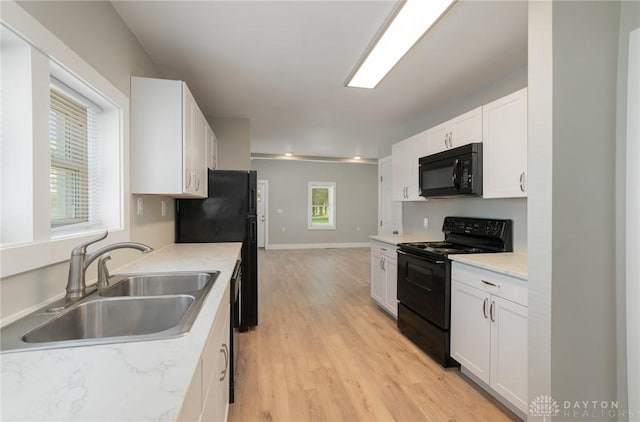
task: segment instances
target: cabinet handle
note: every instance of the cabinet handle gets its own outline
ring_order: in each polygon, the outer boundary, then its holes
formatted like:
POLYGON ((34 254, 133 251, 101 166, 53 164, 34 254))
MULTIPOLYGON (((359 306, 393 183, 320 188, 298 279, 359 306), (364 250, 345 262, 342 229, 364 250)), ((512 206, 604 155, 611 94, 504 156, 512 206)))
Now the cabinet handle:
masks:
POLYGON ((448 133, 445 133, 444 144, 445 142, 445 149, 449 148, 448 147, 448 133))
POLYGON ((480 280, 486 285, 488 285, 493 287, 500 288, 500 285, 484 280, 480 280))
POLYGON ((453 147, 453 134, 451 131, 449 134, 449 146, 452 147, 453 147))
POLYGON ((488 302, 488 298, 485 298, 483 302, 483 314, 485 319, 488 318, 487 308, 488 302))
POLYGON ((225 360, 225 366, 224 370, 221 371, 221 376, 218 381, 222 381, 226 378, 227 368, 228 370, 229 357, 229 353, 227 344, 223 344, 221 350, 220 348, 220 352, 224 354, 225 360))
POLYGON ((520 176, 519 182, 520 184, 520 190, 523 192, 525 192, 524 181, 525 177, 525 173, 523 171, 520 176))
POLYGON ((490 310, 489 314, 490 312, 491 321, 494 322, 495 322, 495 303, 493 300, 491 303, 490 310))
POLYGON ((381 260, 382 270, 386 271, 386 258, 382 258, 381 260))
POLYGON ((385 251, 386 253, 387 249, 385 248, 381 248, 381 251, 385 251))
POLYGON ((195 178, 195 188, 196 192, 198 190, 200 185, 199 177, 196 173, 195 178))
POLYGON ((191 184, 191 178, 192 176, 190 171, 187 176, 186 187, 187 188, 189 188, 191 184))

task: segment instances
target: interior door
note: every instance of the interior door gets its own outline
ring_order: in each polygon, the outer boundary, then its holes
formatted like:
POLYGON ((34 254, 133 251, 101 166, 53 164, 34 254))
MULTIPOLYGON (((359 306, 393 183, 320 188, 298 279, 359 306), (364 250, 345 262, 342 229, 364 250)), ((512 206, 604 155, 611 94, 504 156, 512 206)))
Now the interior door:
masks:
POLYGON ((257 209, 258 231, 258 247, 265 247, 267 235, 267 220, 266 207, 268 195, 268 181, 258 181, 257 186, 257 209))

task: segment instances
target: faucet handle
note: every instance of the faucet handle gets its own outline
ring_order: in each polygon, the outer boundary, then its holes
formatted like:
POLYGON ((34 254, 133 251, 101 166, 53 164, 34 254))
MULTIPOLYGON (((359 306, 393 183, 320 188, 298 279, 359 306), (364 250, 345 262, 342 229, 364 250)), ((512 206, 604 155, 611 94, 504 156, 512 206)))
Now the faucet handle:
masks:
POLYGON ((108 281, 110 276, 109 271, 106 264, 107 261, 111 260, 110 254, 105 254, 99 258, 97 266, 97 271, 98 275, 97 282, 96 286, 98 290, 102 290, 108 287, 109 283, 108 281))
POLYGON ((108 236, 108 230, 106 230, 103 234, 97 235, 99 236, 95 238, 87 241, 75 247, 72 251, 71 255, 85 255, 86 253, 86 248, 90 245, 98 242, 104 239, 108 236))

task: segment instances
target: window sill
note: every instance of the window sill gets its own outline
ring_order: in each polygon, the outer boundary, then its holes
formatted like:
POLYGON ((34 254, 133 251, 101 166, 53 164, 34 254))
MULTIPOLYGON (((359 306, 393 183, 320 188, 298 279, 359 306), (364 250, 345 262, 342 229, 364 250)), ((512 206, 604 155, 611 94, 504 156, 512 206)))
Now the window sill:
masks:
MULTIPOLYGON (((79 244, 94 238, 103 231, 99 230, 72 236, 25 244, 9 246, 0 249, 0 277, 4 278, 25 272, 35 270, 47 266, 67 261, 73 248, 79 244)), ((125 241, 129 241, 129 235, 128 231, 122 230, 115 230, 110 232, 105 242, 110 243, 125 241)))
POLYGON ((308 226, 308 230, 336 230, 336 227, 334 226, 318 227, 320 226, 308 226))

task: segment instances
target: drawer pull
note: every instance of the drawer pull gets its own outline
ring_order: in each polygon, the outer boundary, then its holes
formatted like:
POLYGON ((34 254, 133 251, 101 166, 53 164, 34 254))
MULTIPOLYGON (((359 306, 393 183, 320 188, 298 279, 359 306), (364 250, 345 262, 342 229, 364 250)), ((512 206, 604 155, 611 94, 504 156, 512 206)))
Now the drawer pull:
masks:
POLYGON ((480 280, 486 285, 488 285, 493 287, 500 288, 500 286, 496 284, 485 280, 480 280))

